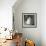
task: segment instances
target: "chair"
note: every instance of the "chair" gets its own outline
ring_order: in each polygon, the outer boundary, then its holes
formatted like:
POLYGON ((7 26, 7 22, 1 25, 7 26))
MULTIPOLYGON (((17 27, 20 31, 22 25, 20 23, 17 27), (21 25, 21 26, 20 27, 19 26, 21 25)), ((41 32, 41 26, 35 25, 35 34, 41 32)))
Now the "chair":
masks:
POLYGON ((21 46, 22 44, 22 33, 15 33, 15 38, 16 46, 21 46))

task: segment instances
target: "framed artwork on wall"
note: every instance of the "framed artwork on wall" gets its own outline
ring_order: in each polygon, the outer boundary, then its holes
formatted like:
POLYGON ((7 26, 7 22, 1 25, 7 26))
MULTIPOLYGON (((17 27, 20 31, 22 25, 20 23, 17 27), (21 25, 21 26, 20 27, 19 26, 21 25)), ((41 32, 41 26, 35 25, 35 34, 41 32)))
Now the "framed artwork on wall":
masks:
POLYGON ((36 28, 37 26, 37 13, 22 13, 22 27, 29 28, 36 28))

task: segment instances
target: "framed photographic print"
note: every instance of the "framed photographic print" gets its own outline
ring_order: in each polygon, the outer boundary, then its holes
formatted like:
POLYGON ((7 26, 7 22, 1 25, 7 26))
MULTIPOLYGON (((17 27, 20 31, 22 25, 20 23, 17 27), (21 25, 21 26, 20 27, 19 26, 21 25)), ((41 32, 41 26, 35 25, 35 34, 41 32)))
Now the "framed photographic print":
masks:
POLYGON ((36 28, 37 26, 37 13, 22 13, 22 27, 31 28, 36 28))

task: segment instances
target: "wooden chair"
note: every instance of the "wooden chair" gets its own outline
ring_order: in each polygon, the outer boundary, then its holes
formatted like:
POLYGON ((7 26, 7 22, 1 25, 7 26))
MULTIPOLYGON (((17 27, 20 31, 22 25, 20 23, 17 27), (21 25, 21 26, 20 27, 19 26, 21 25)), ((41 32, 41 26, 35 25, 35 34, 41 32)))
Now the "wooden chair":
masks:
POLYGON ((15 38, 16 46, 21 46, 22 44, 22 33, 15 33, 15 38))

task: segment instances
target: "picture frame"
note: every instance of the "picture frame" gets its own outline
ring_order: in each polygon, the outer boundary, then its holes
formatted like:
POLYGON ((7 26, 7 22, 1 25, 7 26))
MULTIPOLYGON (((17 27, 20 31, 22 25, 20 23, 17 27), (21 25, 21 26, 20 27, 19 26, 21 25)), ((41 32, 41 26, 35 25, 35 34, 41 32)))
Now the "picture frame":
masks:
POLYGON ((22 13, 22 27, 27 28, 36 28, 37 26, 37 13, 22 13))

